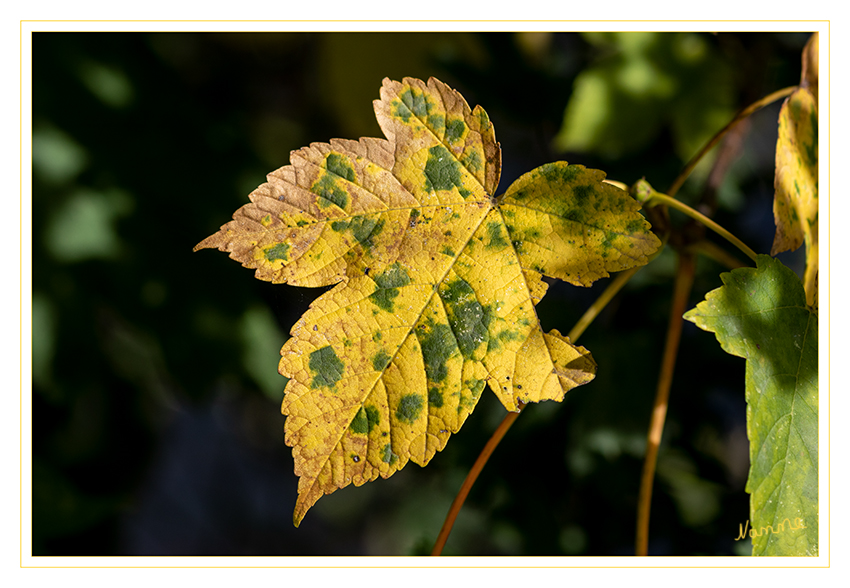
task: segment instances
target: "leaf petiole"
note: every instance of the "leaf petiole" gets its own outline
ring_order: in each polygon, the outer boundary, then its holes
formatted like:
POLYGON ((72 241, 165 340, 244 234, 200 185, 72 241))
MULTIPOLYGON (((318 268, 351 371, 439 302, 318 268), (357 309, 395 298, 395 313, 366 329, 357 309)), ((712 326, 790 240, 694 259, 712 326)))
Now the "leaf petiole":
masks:
POLYGON ((680 211, 701 223, 729 241, 755 262, 757 258, 756 253, 739 239, 727 230, 708 217, 673 197, 655 191, 645 180, 640 180, 634 189, 645 208, 660 205, 666 205, 680 211))
POLYGON ((685 311, 694 280, 695 272, 695 259, 692 253, 678 254, 678 263, 667 333, 651 420, 647 438, 647 444, 638 500, 636 540, 636 556, 647 556, 648 550, 649 522, 653 483, 655 474, 659 449, 666 417, 673 375, 683 324, 682 316, 685 311))

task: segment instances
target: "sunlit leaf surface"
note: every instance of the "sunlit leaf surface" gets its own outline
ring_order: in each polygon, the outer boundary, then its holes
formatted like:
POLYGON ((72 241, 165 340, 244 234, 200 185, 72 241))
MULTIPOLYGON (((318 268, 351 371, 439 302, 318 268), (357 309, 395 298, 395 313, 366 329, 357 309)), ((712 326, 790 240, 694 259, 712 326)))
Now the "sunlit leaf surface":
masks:
POLYGON ((291 164, 272 173, 222 229, 196 246, 220 248, 265 280, 302 286, 337 286, 318 298, 291 330, 292 338, 282 347, 279 371, 290 379, 285 391, 286 443, 293 447, 296 474, 300 476, 295 522, 323 495, 352 483, 356 485, 393 474, 411 461, 425 466, 469 416, 486 386, 490 388, 508 410, 517 411, 520 403, 560 400, 569 389, 592 380, 597 366, 586 349, 575 346, 556 330, 543 332, 534 308, 547 289, 543 274, 585 286, 613 272, 643 264, 660 245, 629 194, 602 182, 604 173, 559 161, 523 175, 501 198, 493 197, 500 177, 501 154, 488 114, 480 107, 471 109, 461 95, 433 77, 427 83, 407 77, 401 82, 385 80, 374 109, 386 139, 332 140, 329 144, 315 143, 291 154, 291 164))

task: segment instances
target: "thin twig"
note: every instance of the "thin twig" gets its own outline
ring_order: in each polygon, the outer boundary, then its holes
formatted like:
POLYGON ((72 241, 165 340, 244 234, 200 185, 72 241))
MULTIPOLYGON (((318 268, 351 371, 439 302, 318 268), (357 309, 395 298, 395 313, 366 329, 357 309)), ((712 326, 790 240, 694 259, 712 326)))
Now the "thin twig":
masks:
POLYGON ((654 192, 648 205, 657 204, 667 205, 680 211, 697 220, 723 237, 733 244, 754 261, 758 260, 755 252, 734 235, 714 221, 698 211, 678 200, 668 195, 654 192))
POLYGON ((695 271, 695 257, 688 253, 679 253, 678 264, 668 329, 656 395, 647 441, 646 453, 641 481, 637 513, 636 556, 647 556, 649 521, 652 489, 657 460, 657 456, 665 421, 674 368, 681 335, 684 314, 693 283, 695 271))
POLYGON ((729 269, 735 269, 745 267, 745 264, 731 254, 726 251, 713 242, 705 239, 703 239, 687 247, 687 251, 690 252, 703 255, 719 263, 729 269))
POLYGON ((450 533, 456 518, 468 494, 487 461, 493 452, 526 405, 520 404, 520 410, 516 412, 511 412, 505 417, 487 443, 474 464, 463 483, 451 506, 434 546, 431 556, 440 556, 450 533))
POLYGON ((757 111, 779 99, 786 97, 798 88, 798 86, 793 86, 776 91, 754 103, 742 110, 722 129, 691 159, 677 178, 666 193, 673 198, 704 156, 737 124, 757 111))

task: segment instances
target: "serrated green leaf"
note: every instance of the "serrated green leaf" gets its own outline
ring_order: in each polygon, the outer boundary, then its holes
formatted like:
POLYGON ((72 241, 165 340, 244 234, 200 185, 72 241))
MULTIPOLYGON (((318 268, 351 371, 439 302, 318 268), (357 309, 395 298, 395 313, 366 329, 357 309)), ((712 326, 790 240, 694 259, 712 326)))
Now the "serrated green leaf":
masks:
POLYGON ((743 268, 721 275, 724 286, 707 294, 706 299, 683 316, 706 331, 714 332, 723 349, 729 353, 746 359, 747 430, 750 441, 750 470, 746 491, 752 495, 748 532, 743 525, 743 533, 753 540, 753 555, 818 555, 818 362, 817 314, 806 304, 806 295, 799 278, 779 261, 765 255, 759 255, 756 268, 743 268))

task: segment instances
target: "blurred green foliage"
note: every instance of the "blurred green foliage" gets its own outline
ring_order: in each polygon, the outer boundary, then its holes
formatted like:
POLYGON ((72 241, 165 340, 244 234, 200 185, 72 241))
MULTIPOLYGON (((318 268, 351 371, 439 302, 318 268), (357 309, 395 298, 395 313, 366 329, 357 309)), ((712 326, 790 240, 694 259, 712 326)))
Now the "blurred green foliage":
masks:
MULTIPOLYGON (((473 461, 505 413, 493 396, 485 393, 473 417, 426 469, 410 468, 386 481, 344 489, 320 501, 297 530, 290 523, 297 485, 278 407, 286 380, 274 373, 285 334, 318 292, 263 283, 219 252, 192 253, 192 246, 221 226, 271 170, 288 163, 289 152, 311 142, 379 134, 371 108, 384 76, 437 76, 489 112, 504 153, 502 188, 527 170, 559 158, 599 169, 628 184, 643 176, 663 190, 694 150, 732 112, 772 90, 796 83, 805 34, 295 33, 34 33, 32 141, 33 552, 37 555, 428 554, 450 503, 473 461)), ((581 339, 601 366, 595 382, 570 393, 564 403, 529 407, 500 446, 470 495, 445 550, 445 554, 619 555, 632 553, 637 489, 671 287, 672 257, 664 254, 642 272, 581 339)), ((747 515, 743 364, 686 325, 661 454, 652 515, 650 554, 735 554, 734 534, 747 515)), ((757 251, 768 251, 773 235, 771 206, 777 109, 754 116, 739 156, 719 188, 718 219, 757 251)), ((586 290, 555 283, 538 309, 545 327, 567 331, 606 284, 586 290)), ((692 303, 719 284, 719 265, 701 259, 692 303)), ((698 195, 702 184, 690 182, 684 194, 698 195)))
POLYGON ((563 125, 555 141, 561 150, 591 152, 615 159, 645 148, 664 130, 670 131, 675 154, 686 161, 734 116, 735 93, 733 64, 723 57, 720 47, 705 35, 693 33, 588 33, 583 36, 591 44, 595 56, 590 66, 579 74, 565 112, 563 125))

